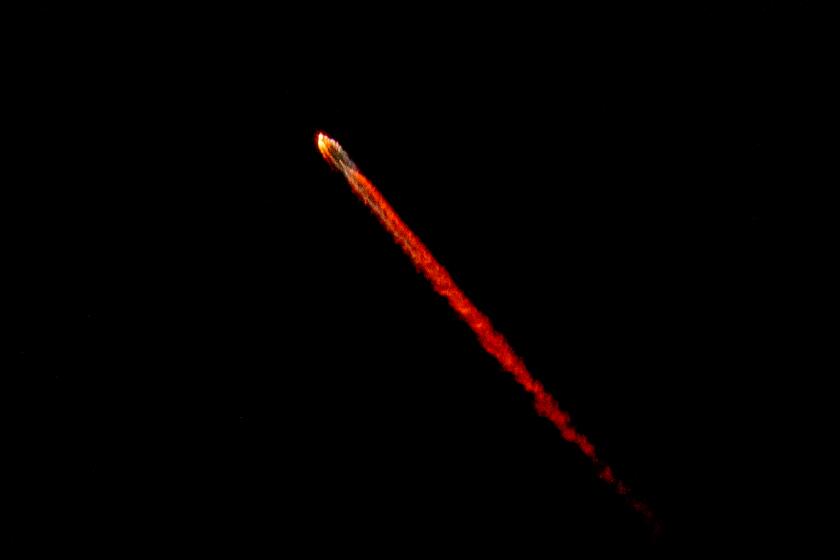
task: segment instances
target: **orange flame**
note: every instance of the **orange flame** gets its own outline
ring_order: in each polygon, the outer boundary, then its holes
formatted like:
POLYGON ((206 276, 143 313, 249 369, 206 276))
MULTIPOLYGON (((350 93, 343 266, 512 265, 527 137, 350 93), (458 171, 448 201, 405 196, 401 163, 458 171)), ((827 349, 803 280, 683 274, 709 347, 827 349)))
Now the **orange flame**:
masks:
POLYGON ((650 508, 644 503, 630 496, 629 488, 614 476, 612 469, 599 458, 593 445, 571 425, 569 415, 561 409, 555 399, 527 369, 522 359, 517 355, 503 336, 494 329, 489 318, 477 309, 456 284, 444 267, 436 260, 422 242, 407 226, 371 182, 359 172, 336 141, 322 133, 317 134, 318 149, 326 160, 341 171, 353 190, 377 217, 412 261, 417 269, 426 277, 438 294, 444 297, 459 316, 473 331, 482 347, 533 396, 535 412, 551 421, 564 439, 576 445, 592 462, 598 472, 599 477, 615 488, 618 493, 626 497, 632 508, 644 516, 658 533, 659 526, 650 508), (344 159, 351 164, 347 166, 342 163, 344 159))

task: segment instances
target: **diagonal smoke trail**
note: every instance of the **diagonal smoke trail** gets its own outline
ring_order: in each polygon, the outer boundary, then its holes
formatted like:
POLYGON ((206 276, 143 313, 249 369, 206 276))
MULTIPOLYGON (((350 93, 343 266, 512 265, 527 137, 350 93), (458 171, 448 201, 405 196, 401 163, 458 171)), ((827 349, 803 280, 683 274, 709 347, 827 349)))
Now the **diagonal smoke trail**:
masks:
POLYGON ((646 504, 632 497, 627 486, 615 477, 610 467, 599 458, 593 445, 571 425, 569 415, 561 409, 556 401, 540 382, 534 378, 503 336, 494 329, 488 317, 479 311, 460 289, 445 269, 432 255, 422 242, 405 224, 373 184, 362 174, 337 142, 320 132, 317 137, 317 144, 320 152, 329 163, 343 174, 354 192, 370 209, 411 259, 417 268, 429 281, 436 292, 445 298, 460 317, 474 332, 483 348, 533 396, 535 410, 554 424, 564 439, 575 444, 593 463, 602 479, 614 487, 616 491, 627 499, 632 508, 641 514, 658 531, 658 524, 652 512, 646 504))

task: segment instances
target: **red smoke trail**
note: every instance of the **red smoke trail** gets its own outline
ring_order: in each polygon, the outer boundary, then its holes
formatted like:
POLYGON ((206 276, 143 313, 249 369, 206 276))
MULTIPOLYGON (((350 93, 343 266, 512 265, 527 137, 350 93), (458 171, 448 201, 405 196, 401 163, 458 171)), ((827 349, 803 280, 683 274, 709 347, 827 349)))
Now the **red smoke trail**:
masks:
POLYGON ((418 238, 405 224, 385 199, 369 180, 363 176, 338 143, 320 132, 317 137, 317 145, 324 158, 343 174, 355 193, 374 213, 414 263, 416 267, 431 283, 435 291, 445 298, 462 319, 474 332, 483 348, 499 362, 504 369, 513 375, 517 382, 533 395, 535 410, 554 424, 564 439, 575 444, 594 464, 601 478, 614 487, 620 495, 625 496, 631 506, 656 528, 659 526, 647 505, 631 496, 628 487, 614 476, 611 468, 599 458, 593 445, 571 425, 569 415, 561 409, 556 401, 530 373, 522 360, 513 350, 503 336, 494 329, 488 317, 479 311, 454 282, 449 274, 418 238))

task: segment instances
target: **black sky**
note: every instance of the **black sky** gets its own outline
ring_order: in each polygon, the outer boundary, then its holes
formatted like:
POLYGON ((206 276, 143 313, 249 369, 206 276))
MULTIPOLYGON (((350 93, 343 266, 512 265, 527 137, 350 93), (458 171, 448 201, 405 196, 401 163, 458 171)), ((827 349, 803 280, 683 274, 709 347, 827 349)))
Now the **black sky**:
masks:
POLYGON ((788 542, 807 524, 796 483, 810 465, 790 458, 804 442, 796 419, 811 391, 794 334, 806 254, 798 243, 809 205, 800 185, 814 149, 802 131, 809 113, 807 56, 796 48, 797 21, 776 7, 725 13, 569 11, 563 13, 393 14, 360 27, 344 17, 300 23, 287 13, 74 13, 46 9, 26 17, 14 49, 16 102, 6 107, 17 124, 11 157, 20 168, 9 180, 14 370, 34 397, 15 429, 28 449, 21 462, 34 478, 32 516, 41 542, 112 539, 116 547, 161 539, 257 546, 279 554, 300 546, 327 554, 366 550, 389 555, 456 550, 477 554, 507 547, 520 558, 578 548, 670 551, 788 542), (549 389, 615 470, 658 514, 667 530, 654 544, 641 520, 601 482, 581 454, 533 412, 524 393, 487 355, 315 149, 314 135, 321 130, 337 139, 549 389))

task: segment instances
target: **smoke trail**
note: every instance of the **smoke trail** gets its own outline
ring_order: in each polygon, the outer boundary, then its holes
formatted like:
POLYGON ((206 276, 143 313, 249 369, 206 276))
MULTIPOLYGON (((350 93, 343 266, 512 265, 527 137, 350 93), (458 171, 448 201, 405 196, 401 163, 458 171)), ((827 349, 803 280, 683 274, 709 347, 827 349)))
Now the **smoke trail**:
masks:
POLYGON ((460 289, 445 269, 432 255, 420 240, 405 224, 371 182, 362 175, 347 154, 336 141, 319 132, 316 142, 320 152, 327 161, 344 175, 354 192, 370 209, 411 259, 417 268, 429 281, 437 293, 446 298, 450 305, 475 334, 484 350, 494 357, 506 371, 513 375, 517 382, 533 395, 535 411, 553 423, 564 439, 576 445, 592 462, 598 471, 599 477, 615 488, 618 493, 626 498, 633 509, 640 513, 658 532, 659 526, 652 512, 646 504, 632 497, 627 486, 615 477, 611 468, 599 458, 593 445, 571 425, 569 415, 561 409, 556 401, 540 382, 533 377, 522 360, 513 350, 503 336, 494 329, 488 317, 479 311, 460 289))

